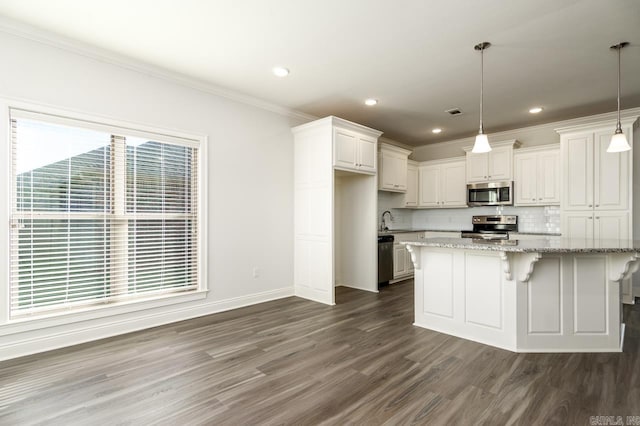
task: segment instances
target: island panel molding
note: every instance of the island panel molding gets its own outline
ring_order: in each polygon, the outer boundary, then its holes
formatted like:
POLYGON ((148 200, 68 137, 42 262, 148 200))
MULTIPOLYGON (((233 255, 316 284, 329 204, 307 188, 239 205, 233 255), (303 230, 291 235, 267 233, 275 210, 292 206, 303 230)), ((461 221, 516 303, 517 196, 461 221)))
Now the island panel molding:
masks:
POLYGON ((622 350, 624 326, 621 321, 621 282, 640 267, 640 246, 629 240, 614 240, 601 246, 584 239, 569 240, 560 238, 519 241, 516 245, 487 242, 476 243, 468 239, 434 238, 417 241, 403 241, 410 253, 415 265, 415 318, 414 325, 517 352, 618 352, 622 350))

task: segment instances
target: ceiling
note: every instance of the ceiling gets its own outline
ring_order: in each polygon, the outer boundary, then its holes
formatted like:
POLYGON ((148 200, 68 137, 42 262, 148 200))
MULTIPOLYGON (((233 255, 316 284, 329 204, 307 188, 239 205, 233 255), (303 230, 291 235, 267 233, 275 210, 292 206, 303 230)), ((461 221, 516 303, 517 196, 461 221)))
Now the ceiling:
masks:
POLYGON ((384 131, 386 137, 413 146, 473 135, 478 130, 480 55, 472 46, 486 40, 493 44, 485 53, 485 131, 492 132, 615 110, 617 55, 608 47, 621 41, 631 42, 622 52, 622 109, 640 105, 640 0, 459 0, 394 0, 223 0, 215 1, 193 0, 120 0, 98 1, 76 0, 0 0, 0 15, 202 81, 315 116, 334 115, 384 131), (277 65, 288 67, 292 72, 287 78, 275 78, 270 70, 277 65), (365 107, 363 99, 371 97, 380 100, 376 107, 365 107), (457 106, 464 114, 453 117, 443 111, 457 106), (542 106, 545 110, 536 116, 527 113, 531 106, 542 106), (444 129, 440 136, 430 133, 435 126, 444 129))

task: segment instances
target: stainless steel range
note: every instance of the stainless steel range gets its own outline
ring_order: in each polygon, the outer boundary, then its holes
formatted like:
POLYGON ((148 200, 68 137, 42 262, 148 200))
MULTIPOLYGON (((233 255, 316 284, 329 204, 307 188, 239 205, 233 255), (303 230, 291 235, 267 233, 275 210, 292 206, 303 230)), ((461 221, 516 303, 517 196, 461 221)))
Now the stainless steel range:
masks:
POLYGON ((472 221, 473 227, 473 231, 462 231, 461 236, 464 238, 470 238, 488 240, 509 240, 509 232, 517 232, 518 228, 516 215, 487 215, 485 216, 473 216, 472 221))

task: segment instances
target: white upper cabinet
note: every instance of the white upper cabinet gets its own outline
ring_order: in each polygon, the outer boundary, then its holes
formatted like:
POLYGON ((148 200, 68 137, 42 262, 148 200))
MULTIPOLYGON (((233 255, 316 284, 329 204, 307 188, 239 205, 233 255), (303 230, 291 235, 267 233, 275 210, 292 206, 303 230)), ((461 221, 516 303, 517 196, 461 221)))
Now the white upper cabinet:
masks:
POLYGON ((428 208, 448 208, 467 207, 466 200, 466 184, 465 173, 466 165, 464 160, 447 160, 445 161, 433 161, 420 163, 419 172, 419 196, 418 203, 419 207, 428 208))
POLYGON ((560 204, 560 151, 558 147, 551 148, 545 147, 518 150, 514 155, 515 183, 515 205, 555 205, 560 204))
POLYGON ((380 144, 379 155, 379 182, 378 189, 393 192, 407 192, 407 173, 408 157, 411 153, 411 151, 390 145, 386 144, 380 144))
POLYGON ((333 122, 340 124, 345 124, 345 127, 333 125, 333 164, 334 168, 338 169, 370 174, 375 174, 377 170, 377 137, 371 136, 357 131, 352 128, 359 125, 333 117, 333 122))
MULTIPOLYGON (((630 209, 631 168, 631 152, 613 153, 606 153, 612 133, 611 129, 588 131, 561 135, 561 149, 563 181, 562 196, 562 210, 567 211, 576 210, 626 210, 630 209)), ((630 142, 630 125, 622 127, 630 142)))
POLYGON ((418 207, 418 197, 419 179, 418 164, 410 160, 407 165, 407 188, 404 194, 402 202, 400 207, 418 207))
POLYGON ((467 207, 466 200, 467 195, 466 188, 466 182, 465 175, 466 165, 464 161, 455 161, 447 163, 443 163, 441 167, 441 202, 441 206, 446 207, 467 207))
POLYGON ((513 180, 513 147, 519 145, 518 141, 512 140, 511 141, 492 143, 492 149, 489 153, 476 154, 471 152, 471 147, 465 148, 466 154, 466 178, 468 183, 496 181, 509 181, 513 180))
POLYGON ((440 165, 421 165, 419 168, 419 207, 439 207, 441 202, 440 197, 440 165))

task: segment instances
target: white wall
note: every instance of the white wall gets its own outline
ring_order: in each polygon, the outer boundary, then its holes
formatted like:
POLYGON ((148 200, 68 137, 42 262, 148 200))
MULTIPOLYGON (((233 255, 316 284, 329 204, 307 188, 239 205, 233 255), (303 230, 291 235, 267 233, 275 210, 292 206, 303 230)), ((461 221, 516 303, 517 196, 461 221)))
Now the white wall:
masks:
MULTIPOLYGON (((54 326, 51 321, 46 329, 23 331, 31 327, 6 323, 8 275, 6 253, 0 260, 0 303, 3 307, 0 314, 0 359, 88 340, 293 294, 293 189, 293 139, 289 129, 303 121, 198 90, 164 79, 0 31, 0 97, 38 103, 62 109, 208 136, 208 282, 210 291, 206 299, 182 304, 178 307, 149 309, 143 313, 114 315, 104 319, 54 326), (260 268, 259 278, 252 278, 253 268, 260 268)), ((0 111, 2 118, 0 132, 3 147, 8 146, 6 111, 0 111)), ((7 201, 8 177, 3 172, 0 176, 0 197, 7 201)), ((7 148, 0 151, 0 170, 7 170, 7 148)), ((7 231, 3 226, 0 237, 6 248, 7 231)), ((0 223, 8 224, 7 212, 3 208, 0 223)))

